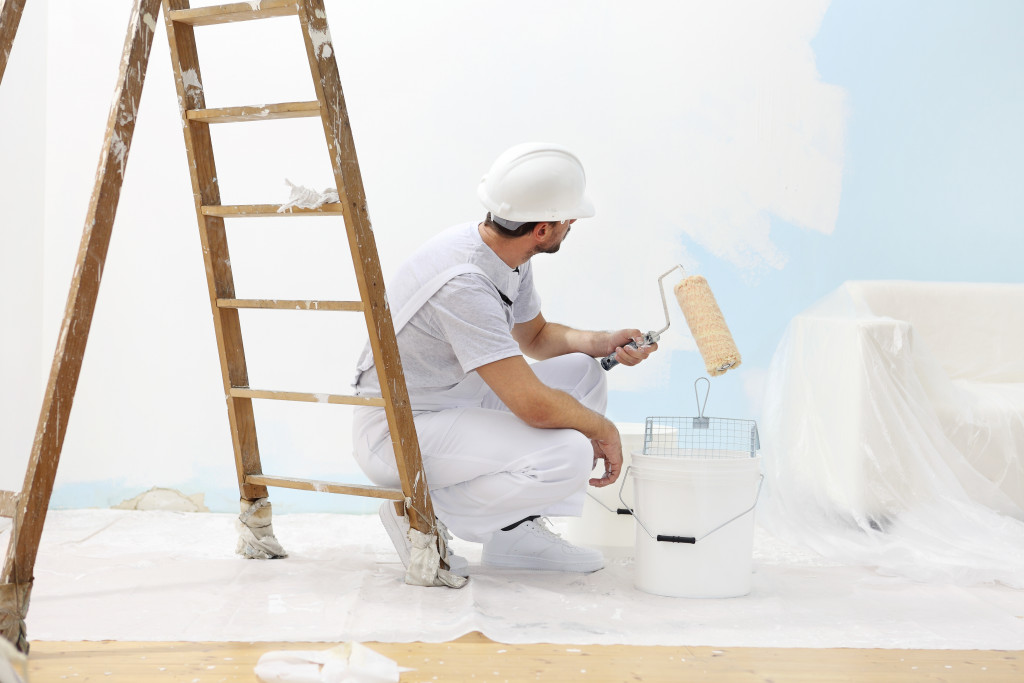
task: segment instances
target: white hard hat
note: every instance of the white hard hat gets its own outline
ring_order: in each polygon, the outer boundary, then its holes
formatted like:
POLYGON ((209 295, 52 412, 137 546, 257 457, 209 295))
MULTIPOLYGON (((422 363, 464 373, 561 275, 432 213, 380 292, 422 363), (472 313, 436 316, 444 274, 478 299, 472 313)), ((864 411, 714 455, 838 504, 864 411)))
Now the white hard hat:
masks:
POLYGON ((479 182, 478 197, 492 215, 510 222, 557 221, 591 217, 595 214, 593 204, 585 195, 586 179, 582 164, 576 156, 567 149, 557 144, 532 142, 515 145, 500 155, 479 182))

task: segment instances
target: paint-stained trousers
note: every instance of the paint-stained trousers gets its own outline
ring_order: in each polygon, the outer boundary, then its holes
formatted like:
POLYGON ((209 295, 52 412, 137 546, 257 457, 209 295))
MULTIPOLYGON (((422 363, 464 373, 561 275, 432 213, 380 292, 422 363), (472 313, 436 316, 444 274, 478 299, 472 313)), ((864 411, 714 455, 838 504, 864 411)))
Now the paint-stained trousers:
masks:
MULTIPOLYGON (((591 475, 594 451, 589 439, 573 429, 540 429, 529 426, 509 410, 475 372, 454 388, 428 397, 412 395, 414 418, 426 476, 436 514, 454 535, 469 541, 484 542, 497 530, 531 515, 574 516, 581 515, 587 482, 591 475)), ((398 487, 400 483, 384 409, 372 407, 356 408, 353 423, 354 457, 371 481, 380 486, 398 487)), ((576 353, 537 362, 531 366, 542 383, 572 395, 584 405, 603 414, 607 399, 606 374, 594 358, 576 353)))

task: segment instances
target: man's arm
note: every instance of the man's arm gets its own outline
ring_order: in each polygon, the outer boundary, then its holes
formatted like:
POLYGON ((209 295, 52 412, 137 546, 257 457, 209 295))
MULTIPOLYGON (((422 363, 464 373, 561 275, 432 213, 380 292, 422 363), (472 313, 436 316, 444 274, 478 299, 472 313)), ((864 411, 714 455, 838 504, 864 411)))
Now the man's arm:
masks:
POLYGON ((564 428, 577 430, 594 443, 595 457, 605 460, 605 477, 590 479, 591 486, 605 486, 614 482, 619 476, 622 464, 621 443, 618 431, 612 422, 600 414, 584 406, 567 393, 550 387, 541 382, 522 356, 514 356, 478 367, 476 370, 493 391, 514 414, 532 427, 544 429, 564 428))
POLYGON ((615 352, 618 363, 629 366, 636 365, 657 349, 657 344, 635 349, 626 345, 633 339, 642 335, 641 331, 636 329, 625 329, 611 332, 578 330, 561 324, 546 321, 541 313, 526 323, 515 324, 512 335, 525 355, 534 359, 541 360, 569 353, 580 352, 596 358, 602 358, 615 352))

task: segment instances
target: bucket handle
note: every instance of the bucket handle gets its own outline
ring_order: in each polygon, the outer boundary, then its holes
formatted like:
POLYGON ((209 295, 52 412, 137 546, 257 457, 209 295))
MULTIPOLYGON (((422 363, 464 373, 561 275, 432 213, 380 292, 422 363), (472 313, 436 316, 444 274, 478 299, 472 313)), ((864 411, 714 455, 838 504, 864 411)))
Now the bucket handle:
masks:
POLYGON ((623 491, 626 481, 633 466, 629 465, 625 471, 619 491, 619 498, 625 507, 619 510, 619 514, 631 514, 647 535, 658 542, 667 542, 693 544, 704 539, 754 510, 759 499, 762 488, 764 477, 764 473, 759 473, 758 487, 753 504, 747 509, 710 530, 699 537, 652 534, 636 513, 622 497, 623 491))
MULTIPOLYGON (((587 490, 586 495, 599 505, 611 513, 619 515, 633 515, 633 510, 627 507, 613 508, 607 505, 598 498, 588 491, 587 490)), ((620 492, 620 501, 621 499, 621 490, 620 492)))

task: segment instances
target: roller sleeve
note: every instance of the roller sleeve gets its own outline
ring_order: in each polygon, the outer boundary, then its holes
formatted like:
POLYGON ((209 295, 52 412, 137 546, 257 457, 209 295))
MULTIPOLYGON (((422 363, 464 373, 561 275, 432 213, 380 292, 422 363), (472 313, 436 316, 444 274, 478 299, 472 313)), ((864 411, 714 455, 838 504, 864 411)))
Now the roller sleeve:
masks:
POLYGON ((714 377, 723 374, 728 370, 741 364, 741 357, 720 309, 705 278, 701 276, 689 276, 678 283, 674 289, 677 300, 703 359, 708 373, 714 377))

